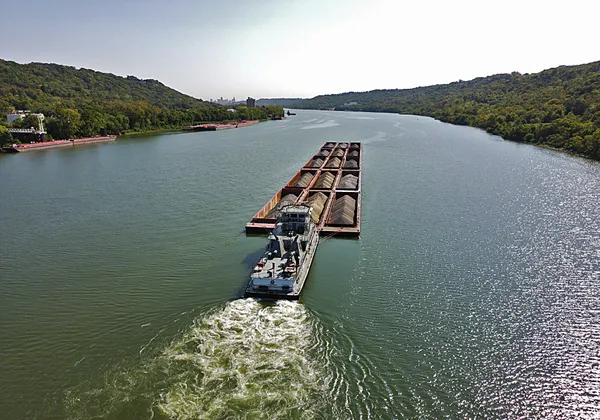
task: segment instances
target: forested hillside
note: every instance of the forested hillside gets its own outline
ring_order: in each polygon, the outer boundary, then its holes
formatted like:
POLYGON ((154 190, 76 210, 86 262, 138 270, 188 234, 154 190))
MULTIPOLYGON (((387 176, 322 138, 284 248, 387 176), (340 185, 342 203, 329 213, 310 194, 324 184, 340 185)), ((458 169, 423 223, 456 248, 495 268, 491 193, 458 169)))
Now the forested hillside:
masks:
MULTIPOLYGON (((269 114, 283 115, 283 109, 279 107, 257 108, 239 107, 238 112, 231 112, 225 107, 200 100, 176 91, 155 80, 142 80, 133 76, 123 77, 91 70, 53 64, 34 63, 24 64, 0 60, 0 111, 4 113, 11 110, 28 110, 45 114, 47 131, 54 139, 110 134, 118 134, 130 131, 142 131, 171 128, 177 128, 199 122, 244 119, 266 119, 269 114)), ((27 121, 19 121, 14 125, 27 124, 27 121)))
POLYGON ((533 74, 502 74, 448 84, 402 90, 387 90, 319 96, 296 104, 298 108, 319 109, 354 110, 380 112, 389 112, 430 116, 445 122, 482 128, 490 133, 499 135, 506 139, 544 145, 567 150, 600 160, 600 61, 583 65, 563 66, 533 74))

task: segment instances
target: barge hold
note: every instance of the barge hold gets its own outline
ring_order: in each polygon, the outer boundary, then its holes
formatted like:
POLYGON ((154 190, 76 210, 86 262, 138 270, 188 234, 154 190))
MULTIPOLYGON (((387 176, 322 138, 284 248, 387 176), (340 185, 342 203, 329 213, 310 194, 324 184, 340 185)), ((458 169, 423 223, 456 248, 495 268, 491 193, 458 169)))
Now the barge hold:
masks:
POLYGON ((308 275, 319 241, 319 237, 313 217, 314 208, 309 205, 301 205, 293 204, 283 206, 279 213, 276 225, 269 235, 269 241, 264 253, 253 268, 245 293, 245 297, 252 297, 272 299, 287 299, 294 300, 298 299, 308 275))
POLYGON ((267 233, 275 229, 282 208, 289 204, 308 205, 312 207, 311 217, 316 227, 316 231, 322 235, 356 237, 360 235, 361 189, 362 175, 362 144, 358 142, 340 143, 326 142, 308 161, 301 170, 256 213, 250 222, 246 224, 246 233, 267 233))

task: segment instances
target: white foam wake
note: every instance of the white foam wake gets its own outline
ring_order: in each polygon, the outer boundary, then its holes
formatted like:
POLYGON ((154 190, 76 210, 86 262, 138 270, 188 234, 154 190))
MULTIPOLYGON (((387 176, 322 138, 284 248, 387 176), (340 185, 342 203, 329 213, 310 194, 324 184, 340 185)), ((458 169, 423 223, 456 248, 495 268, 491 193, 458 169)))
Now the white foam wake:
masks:
POLYGON ((175 342, 164 351, 166 366, 172 379, 176 378, 162 395, 157 407, 166 415, 179 419, 218 418, 314 418, 322 407, 326 393, 322 380, 325 376, 315 358, 311 357, 310 350, 314 344, 313 329, 310 317, 304 306, 296 302, 281 301, 267 305, 251 299, 232 301, 223 308, 204 317, 181 339, 175 342))

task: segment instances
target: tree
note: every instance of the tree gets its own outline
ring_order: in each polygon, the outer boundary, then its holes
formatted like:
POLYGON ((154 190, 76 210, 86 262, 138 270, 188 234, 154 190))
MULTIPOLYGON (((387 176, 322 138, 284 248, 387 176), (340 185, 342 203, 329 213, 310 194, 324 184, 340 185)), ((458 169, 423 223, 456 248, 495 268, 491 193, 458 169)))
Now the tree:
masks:
POLYGON ((81 128, 81 136, 88 137, 100 134, 106 134, 107 124, 107 120, 106 115, 96 110, 87 108, 83 110, 81 114, 82 125, 81 128))
POLYGON ((0 146, 8 145, 14 143, 13 139, 11 134, 5 126, 1 125, 0 126, 0 146))
POLYGON ((66 139, 75 138, 80 135, 80 129, 82 125, 81 116, 76 109, 58 108, 53 113, 52 117, 48 118, 46 124, 47 132, 55 139, 66 139))

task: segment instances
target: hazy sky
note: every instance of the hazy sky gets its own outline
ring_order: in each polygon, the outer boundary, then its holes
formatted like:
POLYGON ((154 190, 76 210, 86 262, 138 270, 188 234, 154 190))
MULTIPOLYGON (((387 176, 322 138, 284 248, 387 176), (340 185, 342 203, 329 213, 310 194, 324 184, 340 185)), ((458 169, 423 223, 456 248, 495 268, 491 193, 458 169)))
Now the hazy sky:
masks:
POLYGON ((222 97, 310 97, 320 94, 388 88, 407 88, 514 71, 529 73, 560 65, 579 64, 600 60, 598 21, 600 1, 472 0, 417 0, 413 1, 371 0, 248 0, 242 1, 162 0, 30 0, 26 1, 3 1, 0 5, 0 58, 21 62, 52 62, 125 75, 156 79, 182 92, 205 99, 222 97))

